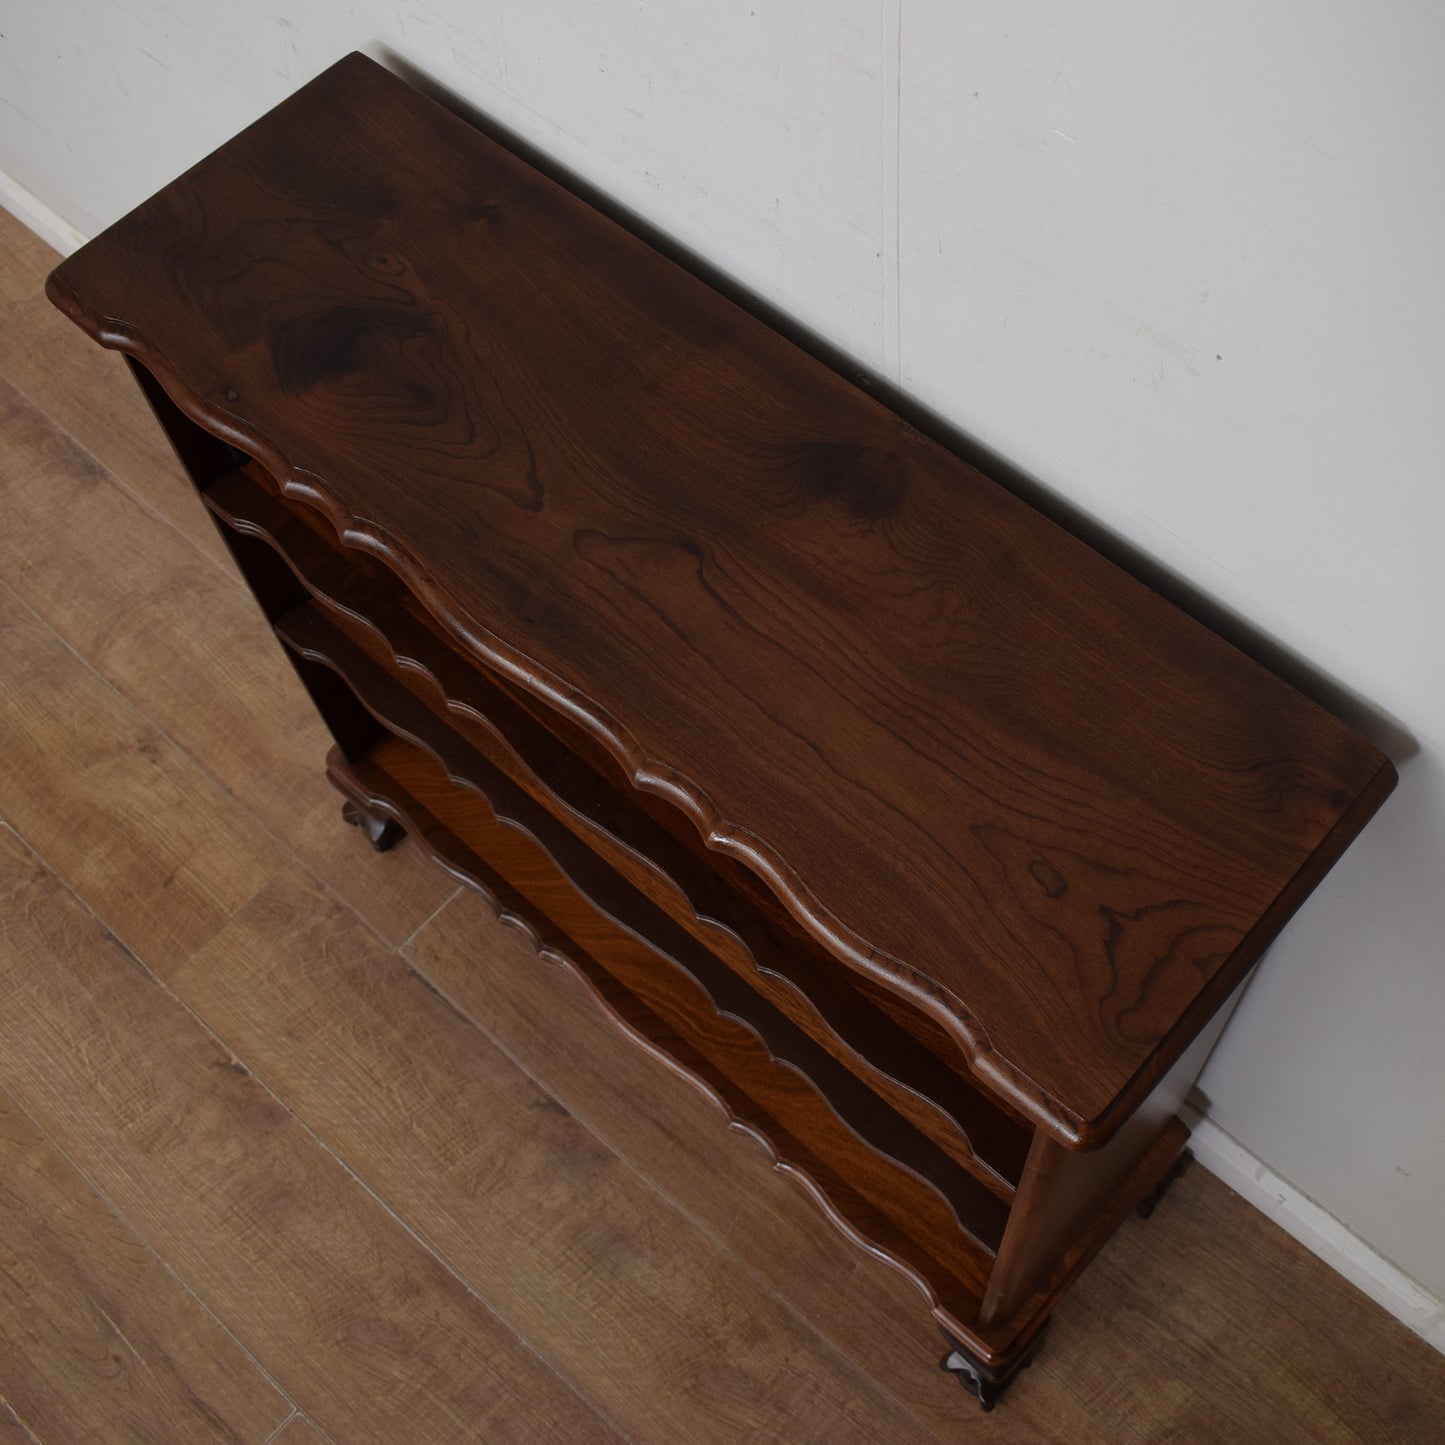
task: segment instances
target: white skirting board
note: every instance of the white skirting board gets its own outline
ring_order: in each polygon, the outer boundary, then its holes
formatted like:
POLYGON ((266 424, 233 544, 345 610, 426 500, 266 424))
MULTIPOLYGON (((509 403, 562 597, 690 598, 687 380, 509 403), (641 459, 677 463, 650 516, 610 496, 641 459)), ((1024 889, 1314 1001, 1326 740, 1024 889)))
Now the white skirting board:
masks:
POLYGON ((30 229, 64 256, 69 255, 83 245, 88 238, 7 173, 0 169, 0 204, 30 229))
MULTIPOLYGON (((1186 1104, 1182 1115, 1192 1131, 1189 1147, 1198 1162, 1437 1350, 1445 1354, 1445 1303, 1417 1284, 1319 1206, 1271 1170, 1211 1120, 1186 1104)), ((0 169, 0 204, 65 256, 73 252, 89 239, 28 190, 0 169)))
POLYGON ((1333 1216, 1270 1169, 1210 1119, 1186 1104, 1181 1114, 1192 1131, 1188 1147, 1199 1163, 1437 1350, 1445 1354, 1445 1303, 1397 1268, 1333 1216))

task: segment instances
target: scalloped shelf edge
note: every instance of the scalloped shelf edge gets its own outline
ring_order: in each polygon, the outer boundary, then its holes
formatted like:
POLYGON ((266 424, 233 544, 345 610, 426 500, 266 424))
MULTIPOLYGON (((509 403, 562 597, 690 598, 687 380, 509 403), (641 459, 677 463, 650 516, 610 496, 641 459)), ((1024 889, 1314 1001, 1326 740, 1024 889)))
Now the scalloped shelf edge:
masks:
MULTIPOLYGON (((373 619, 323 590, 304 570, 274 531, 261 521, 234 514, 226 504, 206 496, 209 508, 238 534, 255 538, 269 546, 319 604, 335 609, 374 637, 398 670, 421 679, 448 712, 458 713, 486 730, 514 757, 516 751, 485 715, 463 700, 454 697, 431 666, 419 655, 403 657, 388 633, 373 619)), ((629 844, 608 832, 607 838, 634 859, 670 890, 701 928, 719 931, 747 955, 756 969, 789 990, 815 1016, 830 1035, 846 1044, 821 1007, 797 981, 758 960, 750 944, 731 926, 700 911, 686 887, 629 844)), ((957 1146, 987 1179, 981 1180, 991 1189, 988 1179, 998 1180, 1012 1198, 1018 1183, 977 1151, 969 1132, 953 1114, 925 1092, 897 1074, 855 1051, 862 1064, 881 1079, 908 1094, 942 1123, 957 1146)), ((593 831, 598 826, 539 777, 538 782, 584 830, 593 831)), ((320 654, 314 660, 327 663, 320 654)))
MULTIPOLYGON (((751 1035, 773 1065, 790 1070, 816 1094, 837 1122, 866 1148, 915 1181, 918 1187, 933 1195, 963 1236, 991 1257, 996 1257, 997 1247, 986 1242, 965 1221, 959 1207, 941 1185, 895 1153, 870 1140, 851 1119, 845 1116, 801 1065, 778 1053, 776 1048, 753 1021, 718 1003, 707 986, 688 966, 640 934, 575 883, 548 846, 531 827, 502 811, 478 782, 458 773, 433 745, 395 720, 385 717, 353 686, 358 701, 398 740, 428 756, 454 786, 469 792, 486 806, 498 823, 527 839, 569 883, 578 896, 608 922, 658 954, 692 983, 718 1017, 729 1020, 751 1035)), ((353 685, 335 661, 324 654, 299 645, 282 631, 279 635, 286 646, 312 662, 330 669, 349 686, 353 685)), ((942 1157, 976 1189, 986 1192, 986 1186, 944 1153, 942 1157)), ((1000 1208, 1006 1209, 990 1191, 986 1197, 1000 1208)), ((328 777, 334 768, 328 759, 328 777)))
POLYGON ((91 311, 61 278, 64 262, 47 278, 46 293, 52 303, 100 345, 123 353, 150 372, 172 402, 191 422, 261 461, 287 496, 307 503, 328 519, 343 546, 372 556, 392 570, 466 651, 584 729, 610 752, 634 787, 671 801, 696 829, 705 847, 736 859, 763 880, 801 927, 838 959, 926 1012, 954 1038, 973 1072, 1005 1099, 1070 1148, 1090 1148, 1107 1141, 1122 1116, 1119 1100, 1095 1121, 1086 1121, 1026 1075, 996 1049, 982 1023, 955 994, 893 955, 868 943, 821 903, 793 868, 760 836, 724 817, 704 788, 664 760, 648 757, 628 730, 592 699, 450 605, 407 546, 383 528, 354 516, 318 474, 292 463, 264 431, 185 386, 163 353, 126 322, 91 311))
MULTIPOLYGON (((393 819, 438 866, 482 897, 501 923, 520 933, 544 961, 564 968, 580 985, 605 1018, 627 1041, 691 1086, 717 1110, 728 1126, 755 1142, 775 1169, 803 1189, 833 1226, 850 1244, 897 1272, 923 1296, 934 1319, 991 1361, 1007 1359, 1015 1339, 980 1338, 977 1324, 943 1303, 929 1277, 862 1231, 838 1206, 824 1186, 803 1166, 787 1158, 767 1133, 735 1113, 721 1092, 621 1015, 580 964, 544 939, 530 919, 506 906, 486 884, 435 846, 415 824, 406 806, 366 786, 334 748, 327 762, 327 777, 340 793, 363 809, 393 819)), ((733 1019, 755 1038, 759 1037, 746 1021, 733 1019)))

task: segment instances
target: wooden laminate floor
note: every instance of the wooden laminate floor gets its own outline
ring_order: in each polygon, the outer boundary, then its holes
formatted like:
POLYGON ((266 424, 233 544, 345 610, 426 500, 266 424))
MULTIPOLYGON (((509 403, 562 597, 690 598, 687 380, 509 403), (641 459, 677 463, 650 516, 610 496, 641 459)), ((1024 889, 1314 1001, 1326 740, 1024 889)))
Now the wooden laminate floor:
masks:
POLYGON ((806 1197, 686 1085, 628 1046, 566 976, 406 846, 374 856, 322 780, 325 738, 115 356, 103 355, 47 306, 40 289, 55 255, 0 211, 0 688, 0 1442, 603 1442, 1248 1441, 1445 1441, 1445 1361, 1200 1169, 1185 1176, 1149 1223, 1129 1222, 1059 1310, 1046 1351, 991 1417, 936 1368, 942 1345, 910 1286, 837 1236, 806 1197))

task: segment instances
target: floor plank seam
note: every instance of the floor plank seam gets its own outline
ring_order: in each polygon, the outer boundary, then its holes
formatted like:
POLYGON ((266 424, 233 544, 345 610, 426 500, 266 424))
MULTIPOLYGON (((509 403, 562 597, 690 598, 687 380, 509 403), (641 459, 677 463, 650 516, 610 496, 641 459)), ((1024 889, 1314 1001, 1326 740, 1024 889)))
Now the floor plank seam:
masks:
POLYGON ((262 1445, 271 1445, 294 1420, 300 1418, 300 1412, 293 1406, 292 1411, 266 1438, 262 1445))
MULTIPOLYGON (((53 865, 44 852, 10 819, 0 819, 0 827, 13 834, 59 884, 90 915, 106 936, 114 940, 136 968, 164 990, 170 992, 164 982, 129 943, 71 883, 62 870, 53 865)), ((289 862, 283 861, 250 896, 240 902, 231 913, 200 939, 197 944, 176 966, 183 966, 195 952, 204 947, 281 874, 294 866, 302 866, 288 853, 289 862)))
POLYGON ((26 1421, 14 1408, 4 1396, 0 1394, 0 1408, 15 1422, 18 1427, 34 1445, 45 1445, 30 1427, 26 1421))
POLYGON ((602 1136, 551 1089, 505 1042, 490 1031, 443 987, 429 977, 402 948, 397 949, 411 973, 494 1046, 526 1076, 540 1092, 559 1103, 605 1149, 729 1259, 733 1260, 765 1293, 773 1298, 827 1350, 842 1358, 848 1369, 912 1419, 926 1436, 943 1445, 949 1445, 893 1391, 885 1380, 877 1379, 867 1368, 819 1329, 795 1303, 780 1293, 772 1282, 744 1260, 674 1196, 602 1136))
POLYGON ((458 884, 438 905, 429 915, 416 926, 406 938, 399 943, 387 945, 404 954, 404 951, 415 939, 437 916, 440 912, 462 893, 464 885, 458 884))
POLYGON ((14 589, 6 579, 0 577, 0 588, 13 602, 17 607, 22 609, 59 640, 66 650, 130 707, 139 713, 173 746, 180 747, 170 735, 160 728, 140 704, 130 697, 112 680, 80 652, 69 639, 24 597, 14 589))
MULTIPOLYGON (((425 1251, 454 1280, 513 1335, 520 1345, 536 1357, 538 1361, 565 1383, 581 1401, 612 1429, 620 1439, 631 1440, 631 1436, 622 1428, 600 1402, 594 1399, 569 1372, 563 1369, 543 1350, 517 1327, 472 1281, 458 1271, 448 1258, 366 1180, 320 1135, 292 1108, 290 1104, 257 1073, 201 1015, 109 928, 87 901, 79 896, 62 875, 50 870, 59 884, 104 929, 111 934, 137 967, 172 1001, 188 1015, 208 1038, 245 1069, 247 1074, 304 1133, 324 1153, 389 1217, 425 1251)), ((107 1196, 74 1161, 59 1148, 46 1130, 37 1123, 37 1128, 116 1215, 185 1288, 184 1283, 150 1244, 148 1239, 135 1228, 120 1210, 116 1209, 107 1196)), ((396 958, 399 966, 409 972, 409 961, 372 929, 373 933, 396 958)), ((273 1378, 255 1362, 249 1351, 242 1350, 246 1357, 275 1386, 273 1378)), ((293 1408, 297 1408, 289 1392, 276 1385, 278 1392, 293 1408)), ((347 905, 343 905, 356 921, 366 928, 371 927, 347 905)), ((298 862, 295 867, 312 875, 298 862)), ((249 899, 236 913, 249 904, 249 899)), ((234 1339, 230 1329, 225 1332, 234 1339)), ((24 836, 12 829, 23 840, 24 836)), ((186 957, 194 957, 194 951, 186 957)), ((21 1109, 28 1119, 29 1114, 21 1109)))
MULTIPOLYGON (((295 866, 316 886, 386 950, 397 955, 404 969, 414 973, 409 957, 402 951, 444 908, 463 892, 464 885, 458 883, 451 891, 401 943, 389 938, 327 879, 322 877, 304 860, 293 854, 295 866)), ((343 823, 336 830, 336 848, 338 852, 355 845, 353 830, 343 823)), ((404 833, 388 852, 388 857, 401 855, 401 850, 413 847, 408 836, 404 833)), ((338 820, 343 797, 337 792, 338 820)))
MULTIPOLYGON (((1 577, 0 590, 50 632, 75 659, 132 709, 166 742, 197 768, 205 779, 216 787, 246 815, 277 847, 289 862, 283 861, 276 869, 277 874, 292 865, 305 867, 294 851, 252 807, 215 773, 205 760, 179 741, 149 712, 144 704, 131 696, 76 648, 67 637, 1 577)), ((277 875, 272 873, 255 892, 261 892, 277 875)), ((229 920, 224 920, 203 940, 201 946, 229 920)), ((64 881, 62 874, 42 858, 48 868, 64 881)), ((236 907, 237 913, 251 901, 253 894, 236 907)), ((26 839, 27 846, 41 856, 26 839)), ((396 946, 383 939, 389 948, 396 946)))
POLYGON ((46 417, 55 430, 102 471, 107 479, 130 500, 183 539, 217 572, 236 588, 244 590, 244 585, 234 570, 215 555, 206 551, 199 542, 104 461, 60 419, 35 398, 11 372, 0 370, 0 379, 37 412, 46 417))
MULTIPOLYGON (((291 1396, 255 1357, 201 1296, 196 1292, 89 1173, 54 1137, 44 1124, 26 1109, 4 1082, 0 1079, 0 1091, 20 1116, 26 1119, 52 1150, 81 1180, 92 1193, 212 1322, 236 1350, 291 1410, 291 1415, 268 1437, 268 1443, 288 1421, 300 1412, 291 1396)), ((151 972, 135 960, 143 972, 151 972)))

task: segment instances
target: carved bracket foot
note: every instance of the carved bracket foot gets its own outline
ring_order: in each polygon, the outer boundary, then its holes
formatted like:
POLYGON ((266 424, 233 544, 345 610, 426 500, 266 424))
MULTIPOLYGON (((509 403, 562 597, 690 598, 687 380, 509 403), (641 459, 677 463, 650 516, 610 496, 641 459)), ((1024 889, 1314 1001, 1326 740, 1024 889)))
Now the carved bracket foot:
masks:
POLYGON ((1182 1176, 1193 1163, 1193 1155, 1187 1150, 1183 1150, 1155 1187, 1141 1200, 1137 1207, 1137 1212, 1140 1218, 1147 1219, 1151 1217, 1157 1206, 1174 1182, 1182 1176))
POLYGON ((1047 1319, 1015 1355, 1002 1364, 991 1364, 983 1360, 946 1331, 940 1330, 950 1348, 940 1362, 941 1369, 957 1378, 964 1388, 977 1396, 983 1411, 990 1411, 1017 1374, 1032 1363, 1047 1327, 1047 1319))
POLYGON ((380 852, 387 851, 405 836, 405 830, 393 820, 364 810, 352 800, 346 800, 342 807, 342 817, 348 824, 362 828, 375 851, 380 852))

